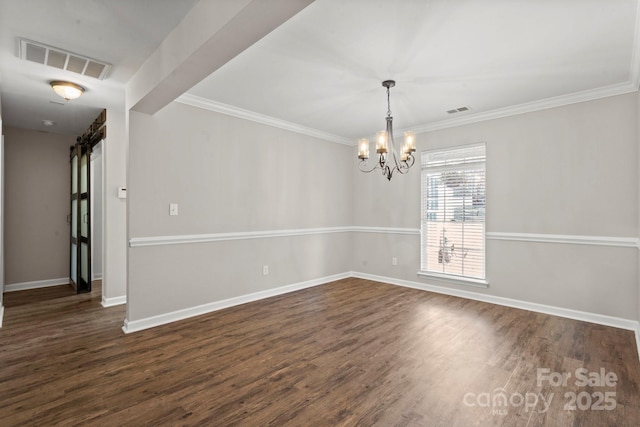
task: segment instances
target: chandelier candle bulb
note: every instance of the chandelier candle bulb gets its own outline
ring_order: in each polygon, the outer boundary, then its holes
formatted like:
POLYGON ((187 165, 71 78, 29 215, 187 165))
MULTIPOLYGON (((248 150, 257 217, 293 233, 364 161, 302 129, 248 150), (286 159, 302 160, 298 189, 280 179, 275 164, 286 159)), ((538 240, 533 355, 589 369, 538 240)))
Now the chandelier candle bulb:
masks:
POLYGON ((365 160, 369 158, 369 140, 365 138, 361 138, 359 141, 359 149, 358 158, 362 160, 365 160))
POLYGON ((404 134, 405 140, 405 144, 407 148, 407 153, 411 153, 416 151, 415 142, 415 135, 413 132, 409 131, 405 131, 404 134))
POLYGON ((405 143, 402 148, 401 160, 404 162, 405 162, 408 160, 410 152, 411 152, 410 149, 406 143, 405 143))
POLYGON ((380 131, 378 132, 377 133, 377 137, 376 152, 382 154, 382 153, 386 153, 388 152, 386 131, 380 131))

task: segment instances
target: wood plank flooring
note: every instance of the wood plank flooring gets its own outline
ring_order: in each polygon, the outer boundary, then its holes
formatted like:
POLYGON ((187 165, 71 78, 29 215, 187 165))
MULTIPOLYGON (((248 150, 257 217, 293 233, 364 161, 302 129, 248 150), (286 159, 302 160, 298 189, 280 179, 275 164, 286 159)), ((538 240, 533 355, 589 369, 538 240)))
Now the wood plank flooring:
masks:
POLYGON ((507 426, 640 426, 640 367, 633 332, 359 279, 347 279, 127 335, 121 331, 126 307, 102 308, 98 288, 91 294, 75 295, 67 286, 4 294, 5 323, 0 330, 0 426, 94 425, 99 426, 507 426), (612 372, 618 377, 614 385, 580 384, 580 367, 589 373, 612 372), (561 374, 570 374, 565 386, 554 382, 561 374), (547 369, 544 379, 537 369, 547 369))

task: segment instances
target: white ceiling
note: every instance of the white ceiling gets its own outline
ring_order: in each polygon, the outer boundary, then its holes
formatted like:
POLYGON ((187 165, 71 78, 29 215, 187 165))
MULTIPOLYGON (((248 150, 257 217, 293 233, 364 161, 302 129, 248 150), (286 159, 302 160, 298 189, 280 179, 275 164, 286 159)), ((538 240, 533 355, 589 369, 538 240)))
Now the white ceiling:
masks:
MULTIPOLYGON (((318 0, 188 91, 190 98, 245 110, 352 140, 362 136, 370 136, 385 125, 386 97, 381 80, 395 79, 398 85, 390 91, 395 128, 417 128, 455 118, 473 118, 518 105, 533 103, 563 102, 637 90, 639 61, 638 0, 318 0), (469 105, 471 111, 448 116, 446 110, 469 105)), ((42 129, 41 119, 59 121, 58 132, 80 133, 102 108, 124 108, 124 84, 193 4, 193 0, 0 0, 0 81, 3 122, 8 126, 42 129), (114 64, 110 77, 101 82, 17 59, 16 37, 24 37, 114 64), (48 102, 57 98, 46 84, 51 79, 68 79, 87 87, 86 95, 63 106, 48 102)))

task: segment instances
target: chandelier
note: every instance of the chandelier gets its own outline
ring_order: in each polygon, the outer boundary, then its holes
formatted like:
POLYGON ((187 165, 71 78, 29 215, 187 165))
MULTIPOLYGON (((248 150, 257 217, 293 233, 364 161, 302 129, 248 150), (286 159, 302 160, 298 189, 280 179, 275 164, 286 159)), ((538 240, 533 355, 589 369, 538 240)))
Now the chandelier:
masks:
POLYGON ((360 159, 359 168, 362 172, 368 173, 380 168, 383 175, 390 181, 394 172, 396 171, 402 174, 407 173, 415 161, 413 154, 416 150, 415 145, 415 136, 413 132, 408 131, 404 132, 404 143, 400 152, 396 151, 393 133, 393 117, 391 116, 390 101, 390 88, 395 86, 395 81, 391 80, 382 81, 382 86, 386 88, 388 108, 386 119, 386 130, 377 132, 376 139, 376 151, 378 158, 375 164, 369 169, 367 169, 369 156, 369 140, 365 138, 359 140, 358 158, 360 159))

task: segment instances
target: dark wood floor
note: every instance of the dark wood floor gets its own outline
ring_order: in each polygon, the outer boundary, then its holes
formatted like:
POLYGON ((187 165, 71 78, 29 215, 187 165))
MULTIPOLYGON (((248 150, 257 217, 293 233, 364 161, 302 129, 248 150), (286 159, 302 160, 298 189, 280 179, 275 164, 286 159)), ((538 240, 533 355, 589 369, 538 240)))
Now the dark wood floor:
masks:
POLYGON ((259 426, 640 426, 640 367, 633 334, 629 331, 357 279, 348 279, 127 335, 121 331, 125 307, 101 308, 98 288, 93 294, 73 295, 69 288, 59 287, 4 294, 5 316, 0 335, 0 426, 55 425, 144 426, 174 425, 259 426), (581 367, 590 372, 612 372, 618 377, 613 386, 576 385, 575 371, 581 367), (549 375, 571 373, 566 386, 538 382, 538 369, 548 369, 549 375), (576 410, 568 410, 573 394, 576 410))

